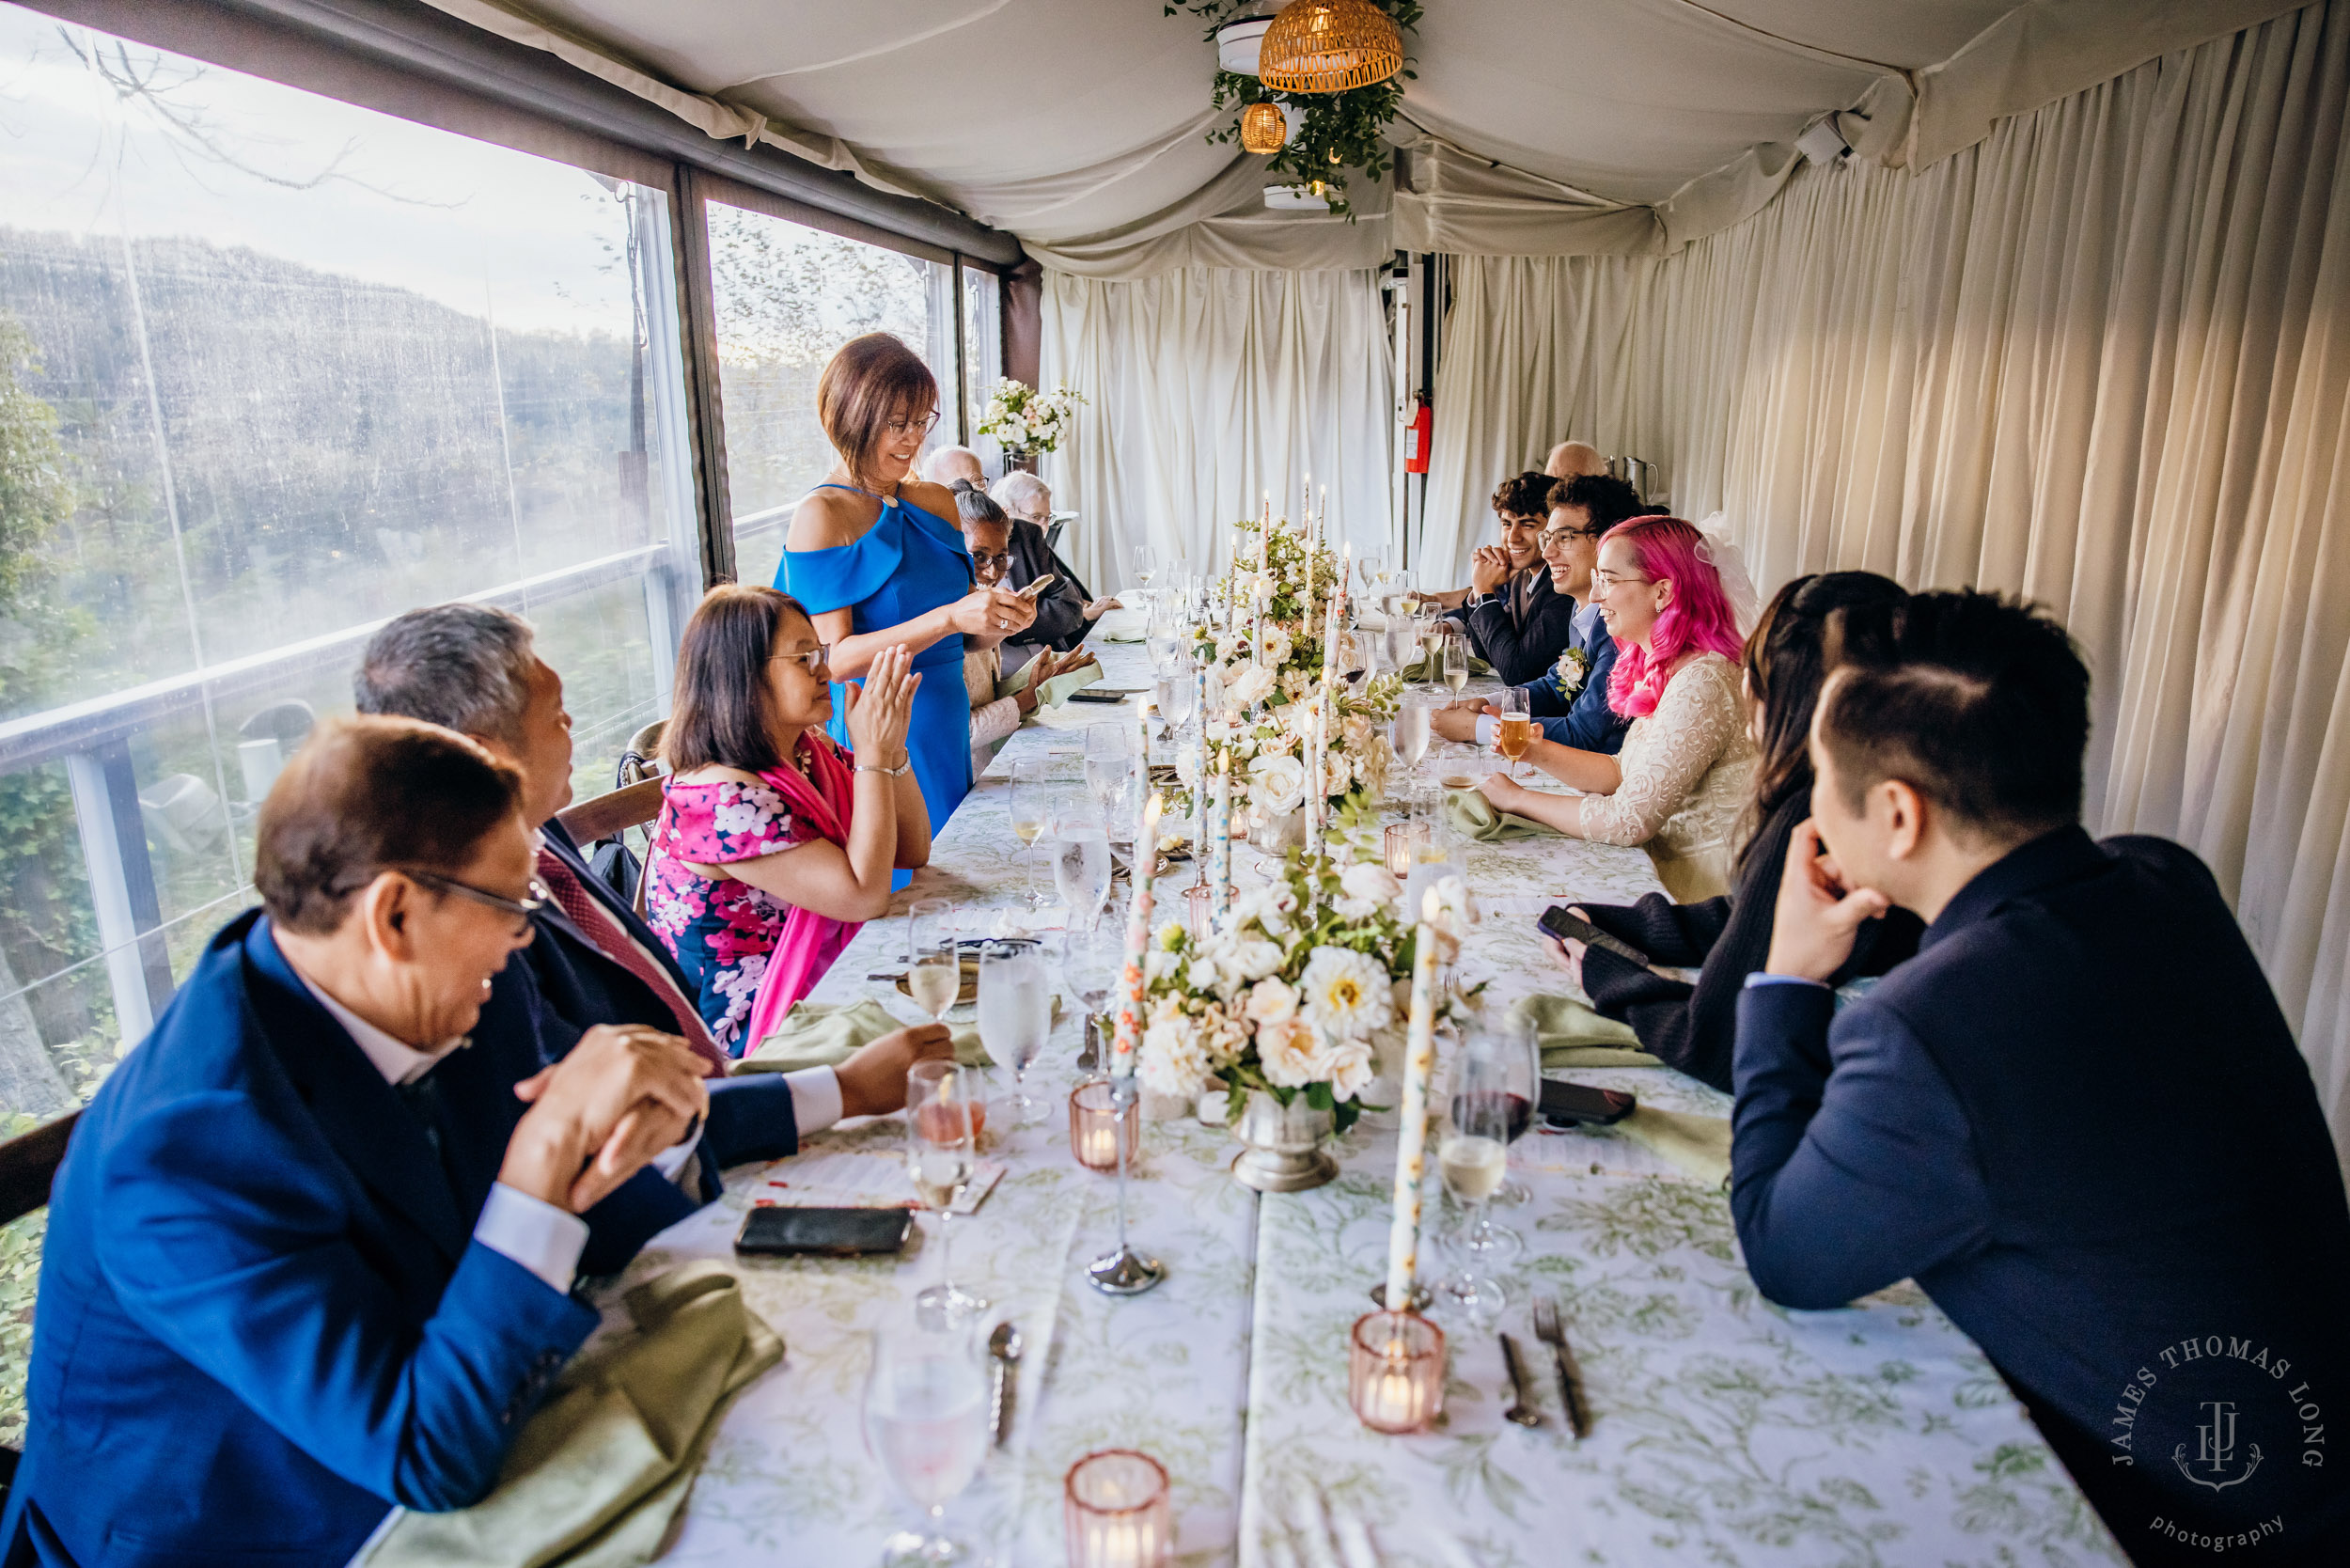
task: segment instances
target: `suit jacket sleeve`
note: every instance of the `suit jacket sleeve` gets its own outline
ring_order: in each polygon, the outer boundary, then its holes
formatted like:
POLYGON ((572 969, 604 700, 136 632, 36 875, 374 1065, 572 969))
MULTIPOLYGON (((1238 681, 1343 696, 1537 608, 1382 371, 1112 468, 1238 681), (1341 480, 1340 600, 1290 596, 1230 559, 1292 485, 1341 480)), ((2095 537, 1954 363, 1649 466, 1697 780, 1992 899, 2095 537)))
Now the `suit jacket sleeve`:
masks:
POLYGON ((1822 985, 1769 984, 1742 990, 1737 1006, 1731 1208, 1747 1269, 1764 1296, 1790 1308, 1830 1309, 1985 1245, 1990 1201, 1962 1106, 1940 1068, 1896 1012, 1866 999, 1836 1013, 1833 994, 1822 985))
POLYGON ((416 1510, 444 1511, 474 1503, 492 1488, 518 1422, 598 1322, 598 1315, 482 1243, 469 1242, 432 1315, 417 1329, 399 1306, 394 1288, 351 1238, 349 1200, 322 1178, 335 1166, 331 1151, 301 1146, 262 1116, 252 1097, 223 1091, 170 1101, 105 1150, 102 1192, 120 1242, 102 1262, 125 1308, 147 1328, 331 1471, 378 1496, 416 1510))
POLYGON ((1522 629, 1513 623, 1506 604, 1496 598, 1468 610, 1465 619, 1477 651, 1493 666, 1496 676, 1510 684, 1524 684, 1543 678, 1572 641, 1575 603, 1565 595, 1551 593, 1541 598, 1522 629))
POLYGON ((1083 615, 1087 600, 1082 587, 1047 547, 1042 529, 1024 520, 1013 522, 1012 587, 1021 588, 1050 572, 1059 578, 1037 602, 1037 616, 1030 628, 1020 635, 1021 643, 1039 642, 1058 651, 1075 648, 1091 627, 1083 615))

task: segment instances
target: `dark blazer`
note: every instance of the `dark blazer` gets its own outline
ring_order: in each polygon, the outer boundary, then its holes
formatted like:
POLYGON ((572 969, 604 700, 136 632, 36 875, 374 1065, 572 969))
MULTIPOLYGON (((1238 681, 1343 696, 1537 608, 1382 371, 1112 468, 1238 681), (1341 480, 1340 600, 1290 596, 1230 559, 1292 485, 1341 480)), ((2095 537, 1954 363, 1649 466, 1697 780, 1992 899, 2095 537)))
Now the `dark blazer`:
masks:
MULTIPOLYGON (((1777 897, 1794 828, 1810 815, 1809 794, 1797 793, 1764 821, 1740 866, 1733 895, 1682 905, 1653 892, 1630 906, 1580 903, 1594 925, 1647 953, 1657 964, 1676 967, 1703 966, 1695 986, 1668 978, 1603 949, 1588 947, 1581 965, 1584 988, 1600 1012, 1631 1025, 1647 1051, 1725 1092, 1731 1090, 1738 998, 1747 974, 1762 968, 1767 958, 1777 897)), ((1831 983, 1884 973, 1914 954, 1923 925, 1904 909, 1864 924, 1852 956, 1831 983)))
POLYGON ((1529 715, 1537 720, 1545 739, 1575 748, 1610 755, 1618 753, 1631 721, 1608 706, 1607 687, 1619 650, 1598 616, 1578 611, 1571 619, 1572 632, 1568 650, 1580 650, 1588 660, 1582 682, 1571 695, 1564 691, 1555 660, 1552 669, 1526 684, 1529 715))
POLYGON ((469 1235, 521 1109, 510 1088, 535 1067, 525 1038, 480 1038, 439 1064, 447 1167, 435 1158, 419 1120, 288 965, 258 910, 221 930, 150 1033, 100 1090, 78 1124, 51 1204, 27 1389, 29 1440, 0 1528, 9 1563, 212 1566, 259 1561, 340 1568, 395 1503, 430 1512, 464 1506, 487 1494, 522 1419, 599 1316, 469 1235))
POLYGON ((1840 1012, 1820 986, 1762 983, 1739 998, 1732 1207, 1747 1266, 1764 1295, 1791 1307, 1829 1308, 1911 1276, 2013 1385, 2125 1549, 2140 1561, 2212 1560, 2148 1521, 2211 1535, 2280 1517, 2282 1537, 2257 1549, 2262 1561, 2350 1563, 2350 1498, 2338 1458, 2325 1466, 2319 1408, 2350 1402, 2350 1204, 2309 1072, 2262 972, 2209 872, 2188 850, 2154 838, 2092 840, 2072 827, 2023 845, 1968 883, 1923 933, 1918 955, 1840 1012), (2195 1467, 2223 1403, 2227 1465, 2210 1475, 2195 1467))
MULTIPOLYGON (((595 1024, 638 1024, 674 1032, 675 1016, 650 986, 602 952, 558 906, 551 903, 535 917, 536 937, 494 981, 481 1028, 502 1027, 507 1018, 535 1020, 539 1056, 546 1063, 560 1059, 595 1024), (539 995, 536 1007, 519 997, 525 986, 539 995)), ((697 1152, 704 1193, 716 1196, 726 1166, 788 1156, 797 1151, 797 1127, 789 1087, 782 1074, 762 1073, 711 1080, 709 1115, 697 1152)), ((647 1168, 609 1196, 591 1213, 591 1244, 581 1259, 583 1273, 614 1273, 649 1239, 700 1206, 676 1184, 647 1168)), ((559 823, 551 820, 541 827, 545 844, 579 876, 606 916, 617 921, 666 967, 689 999, 694 994, 663 942, 608 886, 588 873, 577 847, 559 823)))
POLYGON ((1546 674, 1572 641, 1576 605, 1572 598, 1555 591, 1546 566, 1532 568, 1532 587, 1523 617, 1512 612, 1512 585, 1506 584, 1495 598, 1453 613, 1466 626, 1474 651, 1492 665, 1497 677, 1510 684, 1524 684, 1546 674))
POLYGON ((1091 597, 1072 568, 1047 544, 1042 528, 1024 519, 1012 520, 1010 578, 1012 588, 1022 588, 1050 572, 1059 579, 1038 598, 1036 619, 1017 640, 1024 644, 1040 644, 1063 652, 1078 646, 1092 628, 1083 613, 1091 597))

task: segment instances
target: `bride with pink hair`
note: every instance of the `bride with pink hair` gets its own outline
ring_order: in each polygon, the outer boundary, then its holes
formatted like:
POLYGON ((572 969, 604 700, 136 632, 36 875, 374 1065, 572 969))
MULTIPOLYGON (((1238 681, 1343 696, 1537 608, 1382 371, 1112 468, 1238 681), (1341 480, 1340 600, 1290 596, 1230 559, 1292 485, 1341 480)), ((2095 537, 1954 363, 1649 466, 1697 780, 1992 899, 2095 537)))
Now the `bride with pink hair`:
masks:
POLYGON ((1609 707, 1634 720, 1618 754, 1610 756, 1536 739, 1523 759, 1583 793, 1578 797, 1531 791, 1496 773, 1479 787, 1496 808, 1596 842, 1645 846, 1666 888, 1676 902, 1690 902, 1725 894, 1731 887, 1735 829, 1757 760, 1740 697, 1740 640, 1734 613, 1699 527, 1680 518, 1642 517, 1621 523, 1602 539, 1592 580, 1593 599, 1619 650, 1608 685, 1609 707))

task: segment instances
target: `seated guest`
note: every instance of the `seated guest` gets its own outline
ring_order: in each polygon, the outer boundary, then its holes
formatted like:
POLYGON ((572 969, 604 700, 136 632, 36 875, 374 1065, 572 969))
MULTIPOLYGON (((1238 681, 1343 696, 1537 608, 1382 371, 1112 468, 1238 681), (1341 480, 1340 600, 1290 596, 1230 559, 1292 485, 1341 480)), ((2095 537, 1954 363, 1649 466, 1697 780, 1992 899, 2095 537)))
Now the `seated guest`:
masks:
MULTIPOLYGON (((1745 646, 1744 667, 1750 733, 1760 751, 1730 896, 1680 904, 1653 892, 1631 906, 1585 904, 1574 911, 1663 965, 1702 968, 1694 987, 1606 949, 1545 937, 1600 1012, 1631 1025, 1649 1053, 1724 1091, 1731 1090, 1737 996, 1747 974, 1763 964, 1789 841, 1797 823, 1809 815, 1812 776, 1808 742, 1812 713, 1823 679, 1832 617, 1848 625, 1862 617, 1881 617, 1906 596, 1897 584, 1873 572, 1849 572, 1794 578, 1770 603, 1745 646)), ((1897 909, 1863 927, 1852 956, 1830 977, 1832 984, 1883 973, 1914 953, 1920 926, 1914 916, 1897 909)))
POLYGON ((1556 480, 1565 480, 1587 476, 1606 476, 1607 472, 1606 459, 1594 447, 1583 442, 1570 440, 1559 443, 1549 451, 1543 472, 1556 480))
POLYGON ((2350 1489, 2326 1459, 2323 1416, 2350 1386, 2350 1205, 2305 1058, 2211 872, 2185 847, 2147 836, 2093 841, 2079 826, 2091 679, 2060 626, 1993 594, 1921 593, 1895 612, 1886 644, 1830 674, 1812 727, 1813 817, 1794 830, 1766 958, 1738 1002, 1732 1210, 1748 1269, 1763 1295, 1793 1308, 1832 1309, 1907 1277, 1986 1353, 2135 1562, 2207 1562, 2223 1541, 2263 1562, 2350 1563, 2350 1489), (1918 955, 1840 1011, 1826 983, 1849 960, 1858 924, 1892 906, 1927 921, 1918 955))
POLYGON ((834 714, 826 650, 799 603, 773 588, 726 584, 707 593, 684 630, 662 755, 671 773, 647 859, 648 919, 692 983, 699 1011, 718 1047, 738 1058, 759 1045, 754 1020, 777 1018, 822 977, 862 923, 887 911, 893 869, 927 864, 932 828, 905 746, 910 706, 920 681, 902 644, 882 650, 862 684, 844 685, 853 759, 845 760, 823 729, 834 714))
POLYGON ((0 1526, 11 1562, 345 1564, 395 1506, 437 1513, 476 1503, 490 1491, 525 1416, 600 1318, 570 1294, 592 1204, 682 1137, 708 1107, 698 1058, 676 1037, 639 1027, 592 1029, 560 1064, 540 1068, 525 1035, 475 1030, 489 981, 531 936, 534 853, 515 772, 446 729, 368 716, 321 727, 274 784, 258 821, 254 878, 261 902, 217 933, 146 1041, 129 1054, 84 1111, 53 1190, 27 1387, 29 1441, 0 1526))
POLYGON ((1115 597, 1092 598, 1074 572, 1046 541, 1053 499, 1051 490, 1034 474, 1014 470, 996 481, 990 495, 1012 520, 1012 558, 1010 584, 1016 590, 1050 573, 1058 579, 1039 599, 1035 623, 1015 638, 1015 645, 1031 644, 1061 651, 1074 650, 1104 614, 1121 605, 1115 597))
MULTIPOLYGON (((1001 648, 967 649, 964 673, 972 706, 971 728, 974 776, 984 772, 1000 745, 1036 707, 1042 683, 1059 674, 1094 663, 1092 655, 1082 648, 1060 653, 1046 650, 1037 654, 1026 684, 1010 697, 995 696, 1004 673, 1001 648)), ((969 481, 958 478, 951 484, 979 585, 990 588, 1008 583, 1011 558, 1010 541, 1011 520, 991 497, 969 481)))
MULTIPOLYGON (((1542 557, 1554 591, 1574 601, 1571 640, 1551 671, 1521 686, 1528 694, 1529 710, 1547 740, 1560 745, 1613 755, 1619 749, 1628 720, 1608 706, 1607 688, 1617 650, 1592 601, 1590 578, 1600 539, 1617 523, 1647 512, 1629 485, 1602 474, 1555 481, 1549 491, 1547 525, 1541 537, 1542 557)), ((1496 722, 1490 698, 1461 698, 1431 716, 1436 733, 1446 739, 1491 745, 1496 722)))
POLYGON ((948 1054, 946 1030, 933 1025, 884 1036, 839 1065, 785 1074, 725 1077, 728 1057, 713 1042, 687 980, 667 949, 627 902, 592 872, 556 815, 572 800, 572 733, 559 674, 537 655, 531 624, 510 612, 478 604, 450 604, 403 613, 370 638, 352 685, 360 711, 425 720, 462 732, 520 773, 525 820, 540 824, 536 873, 552 897, 531 916, 536 936, 494 979, 481 1027, 508 1027, 515 1018, 536 1032, 540 1061, 558 1061, 597 1024, 634 1024, 678 1034, 701 1057, 710 1074, 711 1109, 690 1165, 642 1171, 589 1215, 597 1233, 583 1264, 591 1273, 611 1272, 648 1239, 719 1192, 726 1167, 791 1155, 801 1138, 845 1116, 886 1113, 902 1107, 907 1069, 916 1059, 948 1054))
POLYGON ((1491 665, 1498 678, 1514 684, 1534 681, 1548 671, 1572 642, 1576 604, 1554 588, 1540 548, 1553 481, 1540 473, 1528 472, 1504 481, 1493 494, 1492 505, 1501 523, 1501 542, 1473 552, 1471 588, 1428 596, 1465 625, 1473 651, 1491 665))
POLYGON ((1703 557, 1703 537, 1692 524, 1669 517, 1640 517, 1619 525, 1602 540, 1592 579, 1596 602, 1619 652, 1608 684, 1609 706, 1633 721, 1615 757, 1535 739, 1523 759, 1584 793, 1577 797, 1530 790, 1496 772, 1480 786, 1496 808, 1593 841, 1646 846, 1660 879, 1674 899, 1689 902, 1729 892, 1735 825, 1747 797, 1756 755, 1740 703, 1736 622, 1716 570, 1703 557))

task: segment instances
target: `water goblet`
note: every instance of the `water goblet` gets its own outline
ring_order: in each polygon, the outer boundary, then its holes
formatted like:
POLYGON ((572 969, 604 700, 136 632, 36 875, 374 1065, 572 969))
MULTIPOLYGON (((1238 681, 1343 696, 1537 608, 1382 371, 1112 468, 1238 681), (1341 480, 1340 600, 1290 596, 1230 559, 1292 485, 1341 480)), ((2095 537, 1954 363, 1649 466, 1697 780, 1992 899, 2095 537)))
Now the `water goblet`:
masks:
POLYGON ((944 1507, 968 1486, 987 1453, 989 1377, 970 1335, 956 1326, 910 1324, 894 1324, 871 1330, 872 1361, 864 1390, 861 1413, 865 1446, 895 1492, 922 1513, 924 1529, 894 1533, 885 1544, 885 1564, 935 1568, 972 1561, 971 1547, 943 1533, 944 1507))
POLYGON ((924 1060, 909 1068, 906 1113, 908 1174, 921 1205, 938 1215, 939 1279, 916 1294, 916 1305, 925 1321, 953 1324, 967 1321, 985 1309, 987 1301, 964 1291, 953 1282, 950 1260, 951 1210, 977 1172, 977 1139, 985 1122, 979 1105, 981 1087, 975 1075, 950 1060, 924 1060))

